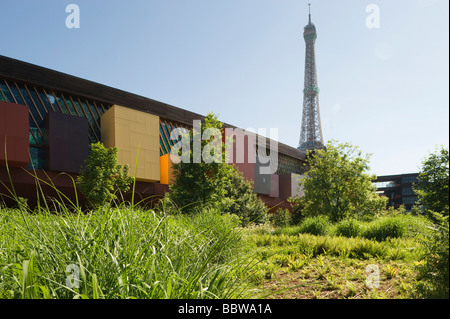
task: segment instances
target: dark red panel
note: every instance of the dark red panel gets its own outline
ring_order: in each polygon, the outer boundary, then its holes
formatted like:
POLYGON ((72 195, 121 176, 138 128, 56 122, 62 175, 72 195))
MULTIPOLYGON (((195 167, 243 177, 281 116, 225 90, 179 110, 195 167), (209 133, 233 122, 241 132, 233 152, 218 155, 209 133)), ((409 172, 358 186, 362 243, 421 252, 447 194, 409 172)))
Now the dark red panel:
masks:
POLYGON ((283 175, 279 175, 279 197, 283 199, 287 199, 292 196, 292 189, 291 174, 281 174, 283 175))
POLYGON ((29 111, 28 106, 5 102, 0 102, 0 165, 5 166, 7 157, 8 162, 8 166, 15 167, 26 167, 29 162, 29 111), (5 141, 6 143, 6 155, 5 152, 5 141))

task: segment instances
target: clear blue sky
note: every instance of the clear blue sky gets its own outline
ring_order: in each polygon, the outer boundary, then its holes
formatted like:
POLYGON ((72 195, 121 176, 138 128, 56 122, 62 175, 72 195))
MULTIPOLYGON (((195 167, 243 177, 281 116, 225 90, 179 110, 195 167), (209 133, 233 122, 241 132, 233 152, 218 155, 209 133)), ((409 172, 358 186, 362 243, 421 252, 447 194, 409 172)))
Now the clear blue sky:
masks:
POLYGON ((304 51, 303 28, 307 23, 307 3, 312 3, 312 19, 317 29, 316 53, 318 68, 319 95, 324 141, 334 139, 359 146, 364 153, 371 153, 371 172, 379 175, 417 172, 424 157, 435 149, 436 145, 449 146, 449 2, 445 0, 348 0, 344 1, 290 0, 144 0, 121 1, 101 0, 27 0, 2 0, 0 4, 0 54, 118 88, 202 114, 212 111, 223 121, 244 128, 279 128, 279 141, 297 148, 300 131, 304 77, 304 51), (80 7, 80 29, 66 29, 66 6, 72 2, 80 7), (380 8, 380 27, 371 29, 366 27, 366 6, 373 3, 380 8))

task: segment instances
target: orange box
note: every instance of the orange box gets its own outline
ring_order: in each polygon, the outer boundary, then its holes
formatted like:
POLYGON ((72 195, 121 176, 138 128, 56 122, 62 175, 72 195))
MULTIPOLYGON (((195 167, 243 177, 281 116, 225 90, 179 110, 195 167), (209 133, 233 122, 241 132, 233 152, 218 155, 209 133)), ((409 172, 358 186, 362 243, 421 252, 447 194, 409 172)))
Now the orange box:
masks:
POLYGON ((166 155, 160 156, 160 184, 164 184, 168 185, 173 184, 174 180, 174 173, 173 164, 170 158, 170 154, 164 154, 166 155))

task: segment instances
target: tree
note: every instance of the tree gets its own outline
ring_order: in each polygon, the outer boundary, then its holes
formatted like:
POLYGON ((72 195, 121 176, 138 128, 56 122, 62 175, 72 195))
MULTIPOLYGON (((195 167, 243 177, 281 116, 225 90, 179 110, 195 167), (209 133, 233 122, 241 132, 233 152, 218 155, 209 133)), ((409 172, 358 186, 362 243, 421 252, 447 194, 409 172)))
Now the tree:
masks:
POLYGON ((418 292, 419 296, 427 298, 449 298, 449 196, 449 154, 448 149, 442 148, 431 154, 423 161, 417 184, 413 185, 415 193, 418 195, 421 210, 434 224, 434 228, 429 235, 426 235, 423 242, 425 250, 424 257, 425 263, 419 267, 419 277, 418 292))
MULTIPOLYGON (((174 184, 170 186, 170 191, 167 196, 173 202, 184 212, 191 213, 195 211, 200 207, 213 207, 224 213, 232 213, 239 216, 243 224, 253 221, 262 221, 266 212, 266 207, 253 191, 252 182, 245 180, 241 173, 225 161, 225 144, 222 138, 223 123, 217 120, 217 115, 209 113, 198 131, 192 130, 185 137, 189 145, 189 156, 174 165, 174 184), (193 163, 194 154, 193 150, 201 153, 203 158, 200 162, 193 163), (192 146, 195 138, 201 138, 201 149, 195 150, 192 146)), ((180 149, 177 154, 181 157, 184 150, 180 149)))
POLYGON ((78 187, 88 200, 91 207, 97 207, 116 198, 115 192, 119 191, 124 192, 128 191, 132 182, 134 181, 134 177, 128 176, 129 166, 127 165, 122 166, 117 164, 117 157, 118 149, 114 147, 112 148, 107 148, 99 142, 91 145, 91 153, 81 169, 80 174, 77 180, 78 187))
POLYGON ((329 216, 330 220, 334 222, 344 219, 350 216, 357 217, 370 216, 385 208, 387 198, 376 195, 376 188, 371 182, 377 178, 367 173, 369 166, 369 154, 362 158, 362 151, 348 143, 338 145, 336 141, 330 141, 327 145, 325 150, 317 150, 313 153, 309 152, 307 157, 306 164, 309 168, 300 181, 300 186, 303 187, 304 195, 301 199, 303 210, 303 215, 307 216, 324 214, 329 216))
POLYGON ((244 226, 250 223, 263 223, 267 221, 267 208, 263 202, 253 190, 253 186, 252 182, 244 179, 243 174, 232 166, 228 165, 230 170, 228 182, 224 185, 226 190, 225 199, 228 203, 224 207, 223 212, 235 214, 240 217, 241 223, 244 226))
POLYGON ((413 185, 415 193, 417 194, 419 200, 419 204, 431 218, 435 221, 436 218, 432 217, 432 212, 441 214, 443 216, 448 216, 449 214, 449 150, 442 147, 441 149, 429 155, 422 163, 421 171, 419 175, 417 184, 413 185))
MULTIPOLYGON (((194 163, 193 142, 195 138, 201 138, 201 152, 205 151, 207 145, 212 142, 212 137, 208 139, 202 139, 206 130, 211 129, 221 130, 223 124, 218 120, 216 115, 209 113, 200 127, 200 131, 193 130, 189 132, 186 138, 189 144, 188 151, 189 158, 181 158, 181 161, 173 164, 175 183, 170 186, 169 199, 176 203, 184 212, 193 212, 197 206, 205 206, 213 204, 220 206, 224 204, 223 199, 226 193, 225 186, 229 177, 229 167, 222 159, 222 154, 218 160, 209 163, 202 160, 200 163, 194 163)), ((178 155, 182 157, 181 153, 187 151, 183 149, 178 151, 178 155)), ((211 149, 210 154, 218 150, 219 149, 211 149)), ((218 147, 223 148, 223 144, 222 141, 218 147)))

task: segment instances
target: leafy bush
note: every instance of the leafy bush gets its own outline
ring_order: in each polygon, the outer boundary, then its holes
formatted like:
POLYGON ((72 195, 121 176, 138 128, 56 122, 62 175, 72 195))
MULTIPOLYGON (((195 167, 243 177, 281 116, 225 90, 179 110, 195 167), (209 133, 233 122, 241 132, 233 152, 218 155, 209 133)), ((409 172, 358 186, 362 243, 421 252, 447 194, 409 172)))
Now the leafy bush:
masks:
POLYGON ((435 222, 438 220, 434 219, 434 214, 429 212, 435 212, 445 216, 449 216, 449 153, 448 149, 442 147, 442 148, 431 154, 422 162, 422 167, 418 179, 418 183, 413 185, 414 190, 418 197, 418 201, 426 215, 435 222))
POLYGON ((426 236, 429 231, 429 226, 431 223, 424 216, 415 216, 408 214, 397 214, 395 215, 380 217, 371 222, 366 224, 366 229, 362 231, 361 236, 370 239, 374 239, 378 241, 382 241, 388 238, 403 238, 407 237, 412 238, 419 238, 422 236, 426 236))
MULTIPOLYGON (((224 214, 229 213, 239 216, 243 225, 246 225, 252 222, 258 223, 262 223, 266 221, 266 213, 267 209, 262 201, 253 190, 252 182, 244 179, 242 173, 227 163, 225 156, 225 151, 220 154, 214 154, 220 156, 217 162, 214 161, 210 163, 203 160, 199 163, 181 162, 174 164, 174 169, 175 181, 170 187, 170 192, 166 194, 168 199, 177 205, 182 212, 189 213, 197 212, 199 208, 212 208, 220 210, 224 214)), ((208 130, 214 130, 221 132, 223 125, 213 113, 209 113, 200 127, 200 133, 195 130, 189 132, 189 138, 192 142, 194 138, 200 134, 203 136, 204 132, 208 130)), ((206 152, 210 146, 208 141, 202 139, 201 143, 202 155, 206 152)), ((222 142, 218 144, 223 151, 226 147, 226 144, 222 142)), ((192 151, 192 146, 189 154, 193 156, 192 151)))
MULTIPOLYGON (((218 121, 217 115, 209 113, 200 127, 200 131, 196 130, 189 131, 183 139, 190 141, 191 145, 188 152, 186 152, 189 157, 189 161, 183 160, 182 153, 186 150, 178 150, 178 154, 181 155, 178 163, 174 162, 173 166, 175 182, 170 187, 170 191, 167 195, 180 209, 183 213, 191 213, 196 212, 198 207, 211 207, 223 209, 230 205, 229 201, 224 200, 226 192, 226 185, 230 183, 231 171, 233 168, 224 161, 224 152, 220 153, 225 147, 225 143, 217 141, 217 149, 211 149, 209 155, 214 150, 214 155, 220 157, 211 162, 203 160, 198 163, 192 163, 191 159, 197 154, 193 154, 193 141, 197 139, 201 139, 201 153, 203 157, 208 152, 213 135, 208 141, 202 138, 206 130, 222 131, 223 122, 218 121)), ((172 148, 171 153, 177 150, 172 148)))
POLYGON ((297 197, 292 197, 288 198, 288 202, 292 205, 291 223, 295 225, 299 224, 304 218, 304 211, 303 213, 304 207, 304 202, 302 201, 300 197, 296 196, 297 197))
POLYGON ((396 217, 384 217, 377 220, 367 225, 367 229, 364 231, 363 236, 368 239, 374 239, 378 241, 383 241, 389 238, 400 238, 405 236, 407 232, 407 229, 403 219, 396 217))
POLYGON ((270 220, 272 225, 276 227, 285 227, 291 225, 292 221, 292 214, 289 210, 285 209, 279 208, 276 212, 270 215, 270 220))
POLYGON ((323 236, 327 234, 330 224, 328 218, 325 216, 320 215, 318 216, 305 218, 301 223, 299 226, 299 232, 302 233, 306 233, 314 235, 318 235, 323 236))
POLYGON ((356 220, 352 219, 346 219, 336 224, 335 233, 337 236, 350 237, 356 237, 360 236, 362 230, 362 226, 361 223, 356 220))
POLYGON ((118 148, 107 148, 100 142, 91 145, 91 153, 81 169, 80 174, 77 180, 78 187, 88 200, 91 206, 95 208, 111 201, 118 197, 114 194, 118 191, 125 192, 129 190, 130 184, 134 181, 134 177, 128 177, 129 165, 122 166, 117 164, 117 160, 118 148))
POLYGON ((423 243, 426 247, 426 251, 424 255, 425 264, 419 267, 419 282, 416 288, 418 296, 421 297, 436 299, 449 299, 449 225, 448 218, 440 224, 436 225, 432 232, 423 243))
POLYGON ((222 205, 222 213, 227 213, 236 215, 240 218, 242 226, 245 226, 251 223, 265 223, 268 219, 266 206, 253 190, 252 182, 245 180, 241 172, 231 166, 229 166, 228 181, 225 185, 225 193, 223 201, 228 203, 226 205, 222 205))

